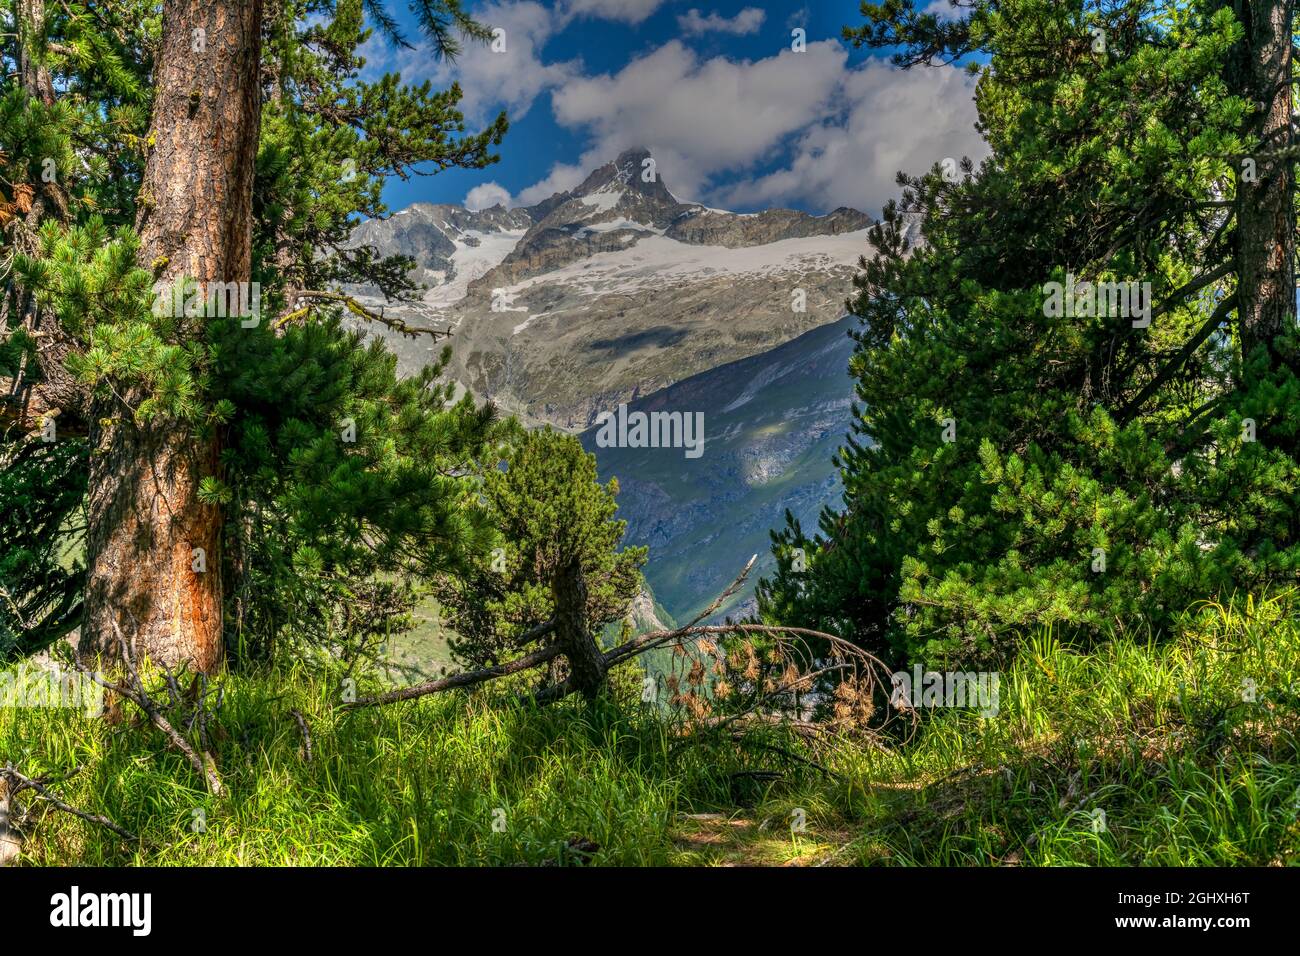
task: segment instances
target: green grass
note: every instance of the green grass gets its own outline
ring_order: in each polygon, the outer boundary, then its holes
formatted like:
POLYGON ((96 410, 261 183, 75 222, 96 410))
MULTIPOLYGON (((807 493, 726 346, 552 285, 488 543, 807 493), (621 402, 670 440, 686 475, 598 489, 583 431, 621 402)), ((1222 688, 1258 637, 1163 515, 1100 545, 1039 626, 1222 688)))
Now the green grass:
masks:
POLYGON ((85 768, 56 789, 73 806, 110 817, 143 838, 134 845, 66 814, 37 809, 23 850, 30 864, 286 865, 595 864, 1194 865, 1288 865, 1300 862, 1300 753, 1300 624, 1281 599, 1234 609, 1206 608, 1190 618, 1181 638, 1162 645, 1113 642, 1085 655, 1040 634, 1002 679, 996 717, 954 710, 931 713, 909 740, 837 741, 806 754, 837 774, 834 779, 751 745, 679 743, 654 713, 634 705, 570 702, 538 713, 495 697, 457 694, 353 713, 338 710, 338 691, 297 671, 226 677, 215 754, 227 791, 220 799, 207 796, 192 769, 151 731, 63 710, 0 708, 0 754, 30 776, 85 768), (301 710, 312 727, 313 760, 306 762, 292 708, 301 710), (1255 681, 1254 701, 1243 699, 1246 679, 1255 681), (802 816, 807 828, 792 833, 791 820, 802 816))
POLYGON ((1300 707, 1300 627, 1282 599, 1233 611, 1215 606, 1202 609, 1179 640, 1159 646, 1114 641, 1090 656, 1071 652, 1046 635, 1030 643, 1002 683, 999 713, 990 720, 950 711, 930 722, 914 745, 849 755, 841 765, 848 779, 833 799, 862 830, 849 849, 856 861, 956 865, 1268 865, 1300 862, 1300 764, 1297 747, 1300 707), (1246 681, 1254 681, 1254 701, 1248 698, 1246 681), (1104 827, 1092 814, 1104 812, 1104 827))

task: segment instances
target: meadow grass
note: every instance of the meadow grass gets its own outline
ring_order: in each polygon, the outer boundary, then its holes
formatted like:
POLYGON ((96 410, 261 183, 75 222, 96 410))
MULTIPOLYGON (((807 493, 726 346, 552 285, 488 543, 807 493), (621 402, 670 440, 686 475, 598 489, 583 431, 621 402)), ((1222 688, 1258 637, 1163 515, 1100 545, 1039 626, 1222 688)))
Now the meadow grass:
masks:
POLYGON ((70 805, 109 817, 141 838, 135 844, 61 812, 35 805, 26 829, 22 861, 33 865, 625 865, 807 864, 944 865, 1285 865, 1300 862, 1300 752, 1300 624, 1286 595, 1268 601, 1199 608, 1168 643, 1115 640, 1084 654, 1043 633, 1031 639, 1001 679, 996 716, 956 709, 927 712, 906 738, 830 741, 814 748, 781 734, 736 742, 682 741, 650 708, 616 700, 572 701, 540 711, 494 694, 449 694, 372 710, 344 711, 336 682, 293 669, 226 676, 213 749, 227 792, 212 798, 186 760, 165 748, 161 734, 128 718, 113 722, 69 710, 0 707, 0 757, 31 777, 83 768, 55 789, 70 805), (295 708, 311 727, 312 759, 307 761, 295 708), (781 749, 815 760, 829 773, 785 759, 781 749))

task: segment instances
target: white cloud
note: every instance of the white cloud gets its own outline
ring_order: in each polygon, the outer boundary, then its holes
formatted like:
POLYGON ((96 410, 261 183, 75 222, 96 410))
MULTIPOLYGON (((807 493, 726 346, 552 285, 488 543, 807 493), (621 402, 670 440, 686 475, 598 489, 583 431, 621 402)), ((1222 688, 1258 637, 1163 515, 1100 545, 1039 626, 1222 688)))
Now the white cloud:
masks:
POLYGON ((545 63, 540 54, 547 41, 564 25, 552 10, 532 0, 521 2, 495 2, 475 11, 475 18, 489 27, 504 29, 504 51, 496 52, 488 45, 467 41, 460 55, 452 62, 436 60, 424 46, 394 51, 385 47, 373 35, 363 52, 371 62, 376 62, 380 72, 398 70, 407 81, 430 79, 435 89, 448 87, 454 81, 460 82, 464 96, 460 105, 470 127, 483 125, 504 108, 512 122, 524 118, 538 96, 581 74, 581 60, 545 63))
POLYGON ((466 195, 462 205, 472 211, 486 209, 499 204, 507 206, 512 205, 512 198, 509 191, 494 181, 490 181, 473 187, 466 195))
POLYGON ((873 212, 898 193, 895 177, 898 170, 920 174, 947 157, 958 159, 967 154, 977 161, 987 155, 989 149, 974 128, 973 78, 955 67, 900 70, 874 59, 848 74, 838 94, 836 112, 800 133, 792 159, 780 169, 751 181, 738 183, 715 192, 715 200, 745 207, 783 202, 798 202, 824 209, 845 205, 873 212))
POLYGON ((663 4, 663 0, 568 0, 561 7, 562 14, 566 20, 581 16, 625 22, 634 25, 641 23, 663 4))
POLYGON ((692 8, 686 14, 677 16, 678 27, 688 35, 696 36, 709 32, 718 32, 737 35, 744 35, 757 32, 761 28, 766 16, 765 11, 755 7, 747 7, 729 19, 715 12, 703 16, 698 9, 692 8))
POLYGON ((935 16, 940 20, 954 20, 958 19, 962 16, 963 11, 957 8, 953 7, 949 0, 934 0, 927 6, 921 10, 921 14, 930 14, 935 16))
MULTIPOLYGON (((542 180, 520 191, 515 202, 520 205, 533 205, 557 193, 571 189, 580 183, 592 169, 581 162, 574 164, 556 164, 542 180)), ((592 166, 613 159, 613 155, 592 161, 592 166)), ((583 159, 590 162, 592 157, 588 153, 583 159)))
MULTIPOLYGON (((465 202, 531 204, 578 184, 592 169, 630 147, 645 146, 655 154, 659 175, 678 198, 734 208, 756 208, 786 204, 824 210, 847 204, 872 213, 897 193, 896 171, 921 172, 945 157, 984 157, 988 150, 974 129, 973 80, 953 67, 899 71, 874 58, 850 67, 847 50, 833 39, 811 43, 802 54, 786 49, 758 61, 704 57, 677 39, 644 53, 609 75, 586 75, 580 60, 546 63, 540 53, 549 39, 580 15, 645 19, 662 0, 571 0, 557 12, 531 0, 514 3, 498 0, 478 12, 481 22, 506 29, 506 53, 471 44, 454 64, 437 62, 424 51, 387 51, 383 69, 400 69, 407 80, 429 78, 439 88, 459 79, 466 97, 462 105, 471 129, 506 108, 514 121, 523 117, 540 96, 550 93, 556 122, 587 138, 587 148, 572 162, 556 164, 541 179, 513 196, 494 182, 472 189, 465 202), (776 161, 775 171, 758 173, 776 161)), ((688 11, 702 22, 739 22, 753 7, 730 19, 688 11)))
MULTIPOLYGON (((843 75, 848 53, 834 40, 810 44, 804 54, 788 50, 759 61, 733 61, 721 56, 704 60, 676 39, 628 64, 616 74, 578 78, 553 92, 552 103, 559 124, 589 132, 591 145, 575 165, 582 172, 609 160, 626 148, 645 145, 656 157, 658 173, 679 199, 698 199, 715 173, 748 168, 775 150, 786 136, 811 124, 826 110, 843 75)), ((543 187, 540 183, 519 195, 533 195, 543 187)), ((557 170, 552 170, 545 183, 557 180, 557 170)))

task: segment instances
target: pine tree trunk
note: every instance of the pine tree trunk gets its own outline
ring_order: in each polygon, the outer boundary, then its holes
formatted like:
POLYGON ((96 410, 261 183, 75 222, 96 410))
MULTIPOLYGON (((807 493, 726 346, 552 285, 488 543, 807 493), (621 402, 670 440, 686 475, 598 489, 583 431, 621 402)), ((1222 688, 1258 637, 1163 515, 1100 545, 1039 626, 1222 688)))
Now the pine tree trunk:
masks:
MULTIPOLYGON (((89 567, 86 616, 81 647, 83 655, 114 654, 118 632, 137 643, 137 653, 172 667, 188 661, 194 669, 211 672, 222 658, 221 513, 197 499, 199 480, 217 471, 219 450, 215 437, 199 437, 196 425, 162 416, 136 423, 131 411, 145 396, 138 391, 97 401, 93 414, 87 544, 89 567), (195 571, 197 549, 202 549, 203 571, 195 571)), ((206 282, 250 281, 252 189, 260 116, 259 72, 262 0, 165 0, 148 158, 137 216, 142 266, 153 271, 164 287, 182 277, 206 282)), ((194 341, 202 337, 202 317, 178 322, 181 340, 194 341)))
POLYGON ((553 593, 555 605, 556 638, 569 664, 570 678, 575 689, 589 699, 594 698, 605 688, 607 667, 600 649, 588 628, 587 615, 588 591, 579 561, 573 560, 559 569, 553 582, 553 593))
POLYGON ((1237 252, 1238 309, 1243 355, 1248 356, 1262 346, 1269 357, 1269 370, 1278 368, 1284 360, 1278 349, 1280 334, 1296 322, 1294 272, 1296 218, 1294 208, 1295 177, 1292 157, 1268 158, 1266 154, 1282 151, 1292 144, 1292 22, 1295 0, 1252 0, 1245 12, 1244 62, 1239 64, 1244 95, 1263 107, 1253 183, 1243 176, 1239 184, 1237 252))

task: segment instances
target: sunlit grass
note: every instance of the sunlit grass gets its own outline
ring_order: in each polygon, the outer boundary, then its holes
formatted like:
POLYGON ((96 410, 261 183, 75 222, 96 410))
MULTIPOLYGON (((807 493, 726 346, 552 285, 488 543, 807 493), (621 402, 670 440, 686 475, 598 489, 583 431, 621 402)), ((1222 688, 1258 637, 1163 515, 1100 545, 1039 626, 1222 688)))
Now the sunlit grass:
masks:
POLYGON ((456 694, 359 712, 340 710, 339 688, 297 670, 226 678, 214 749, 227 793, 211 798, 185 759, 165 749, 160 735, 129 720, 114 724, 69 710, 0 708, 0 756, 31 776, 84 768, 56 790, 75 807, 106 815, 142 838, 134 845, 66 814, 37 810, 29 826, 22 859, 30 864, 279 865, 605 864, 1200 865, 1286 865, 1300 860, 1300 753, 1300 627, 1282 600, 1198 609, 1177 641, 1141 646, 1125 639, 1084 655, 1039 634, 1002 679, 996 717, 957 710, 928 714, 911 741, 835 742, 813 755, 837 777, 784 763, 770 751, 730 745, 681 744, 651 710, 632 704, 571 702, 539 712, 495 697, 456 694), (314 753, 307 762, 293 708, 307 717, 314 753))

